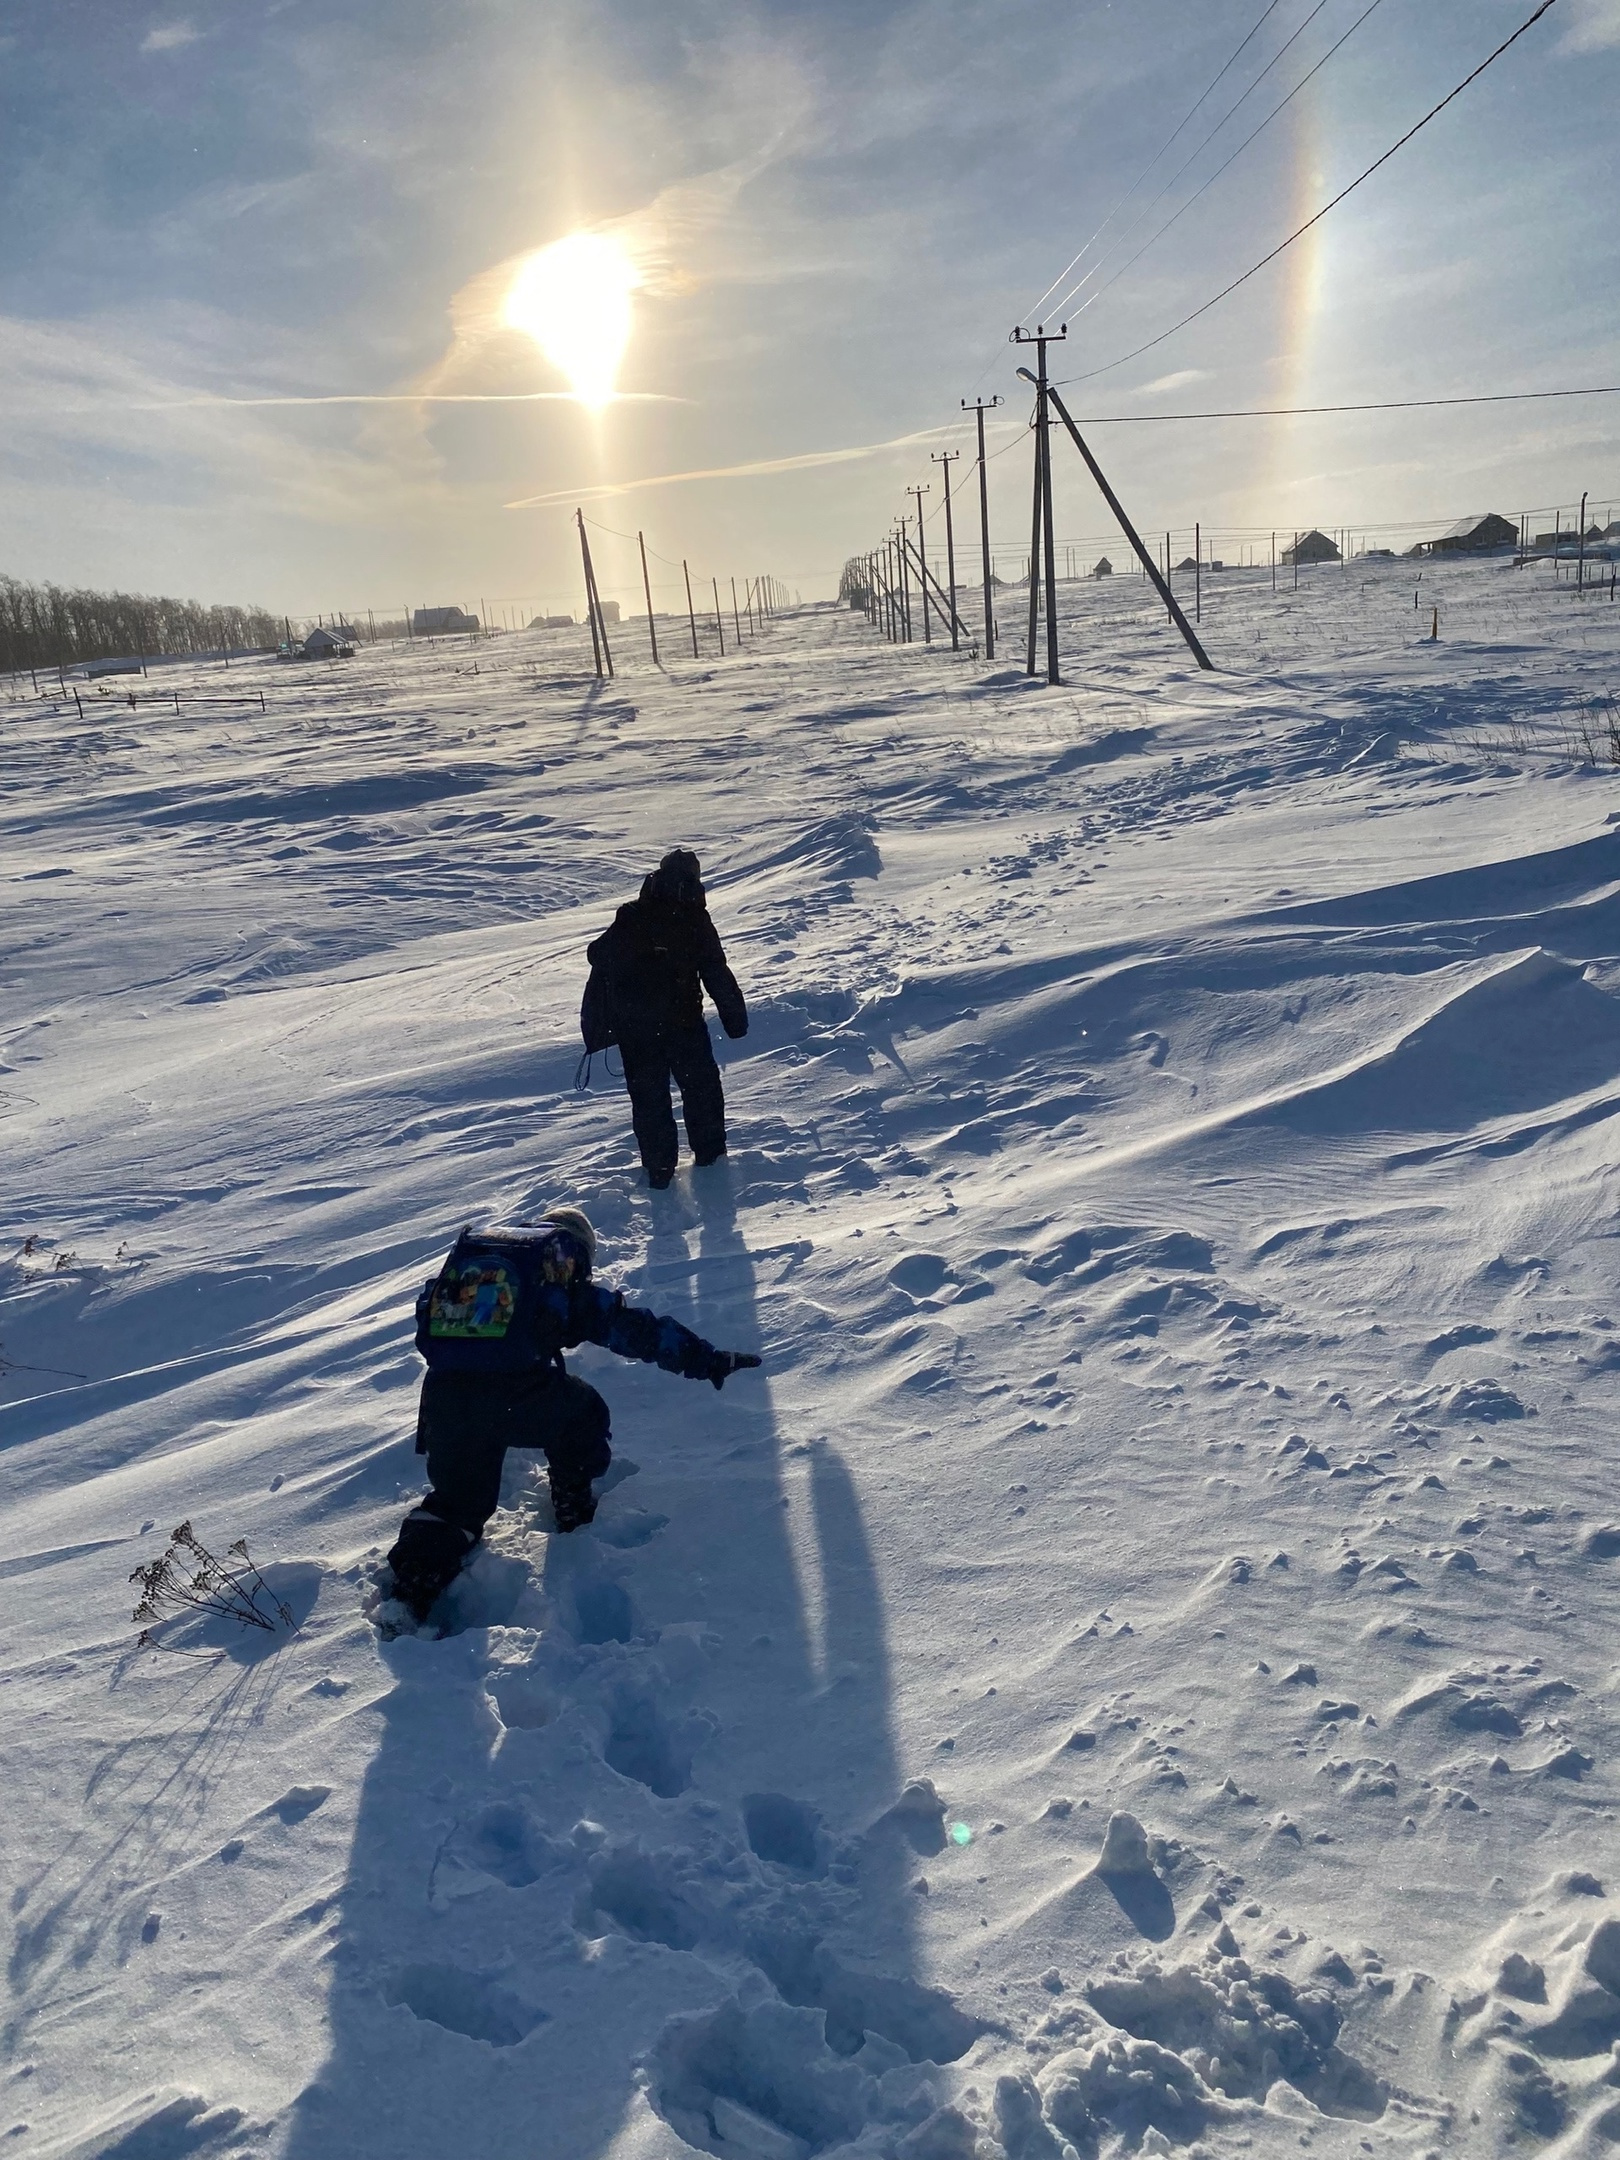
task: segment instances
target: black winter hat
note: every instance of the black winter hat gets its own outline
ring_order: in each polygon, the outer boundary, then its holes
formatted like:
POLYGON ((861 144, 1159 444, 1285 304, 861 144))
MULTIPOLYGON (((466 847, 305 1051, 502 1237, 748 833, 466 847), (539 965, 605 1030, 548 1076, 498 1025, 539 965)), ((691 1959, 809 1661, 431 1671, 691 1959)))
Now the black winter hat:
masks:
POLYGON ((648 894, 670 901, 701 905, 705 898, 699 859, 690 849, 676 848, 666 853, 655 872, 647 878, 645 890, 648 894))

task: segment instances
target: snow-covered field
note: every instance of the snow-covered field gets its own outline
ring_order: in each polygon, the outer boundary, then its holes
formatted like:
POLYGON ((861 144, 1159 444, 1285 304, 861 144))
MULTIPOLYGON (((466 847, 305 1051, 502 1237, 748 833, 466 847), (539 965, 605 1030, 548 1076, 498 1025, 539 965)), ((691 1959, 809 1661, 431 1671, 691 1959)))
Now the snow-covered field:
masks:
POLYGON ((1050 2160, 1074 2152, 1601 2153, 1620 2137, 1620 1500, 1612 1494, 1620 1068, 1620 788, 1556 752, 1566 719, 1620 688, 1620 607, 1495 563, 1413 574, 1400 565, 1211 579, 1200 676, 1137 580, 1066 588, 1066 686, 1023 682, 1011 593, 997 666, 883 644, 861 619, 807 611, 723 660, 647 667, 626 624, 616 684, 587 679, 577 634, 373 654, 331 669, 166 670, 182 709, 19 698, 3 706, 5 1258, 0 1259, 3 1846, 12 1932, 0 2140, 21 2158, 809 2160, 1050 2160), (418 1484, 410 1302, 461 1222, 581 1201, 630 1294, 767 1363, 715 1393, 587 1350, 576 1363, 612 1400, 618 1458, 594 1529, 560 1540, 523 1459, 445 1634, 378 1638, 372 1577, 418 1484), (615 1084, 573 1090, 584 943, 670 843, 697 847, 754 1026, 725 1046, 733 1155, 650 1196, 615 1084), (216 1551, 245 1535, 299 1632, 169 1626, 138 1650, 128 1578, 185 1518, 216 1551), (270 710, 195 702, 264 688, 270 710))

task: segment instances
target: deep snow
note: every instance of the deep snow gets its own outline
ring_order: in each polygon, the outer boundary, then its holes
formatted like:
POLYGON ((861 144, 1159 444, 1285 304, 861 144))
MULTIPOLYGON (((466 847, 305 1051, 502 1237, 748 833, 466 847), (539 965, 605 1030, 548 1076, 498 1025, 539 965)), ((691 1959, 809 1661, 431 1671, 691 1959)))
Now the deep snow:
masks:
POLYGON ((1200 677, 1136 580, 1065 588, 1066 687, 1023 682, 1009 593, 997 666, 881 643, 861 620, 806 612, 723 660, 648 668, 624 625, 616 684, 588 680, 576 636, 368 653, 341 667, 174 670, 183 709, 17 697, 4 707, 6 1256, 0 1263, 5 1858, 12 1917, 2 2135, 20 2156, 666 2159, 1039 2159, 1074 2150, 1603 2152, 1620 2134, 1614 1418, 1615 1118, 1620 1098, 1620 803, 1613 777, 1556 756, 1561 716, 1620 687, 1620 609, 1495 563, 1413 572, 1399 565, 1211 579, 1204 630, 1222 672, 1200 677), (458 1225, 567 1197, 589 1208, 615 1280, 767 1366, 714 1392, 585 1350, 576 1365, 610 1395, 619 1459, 592 1531, 551 1539, 543 1483, 521 1459, 445 1635, 382 1640, 369 1614, 380 1556, 418 1485, 409 1307, 458 1225), (573 1091, 584 942, 673 841, 697 846, 754 1027, 725 1046, 733 1156, 652 1196, 636 1173, 621 1090, 573 1091), (210 1622, 137 1650, 127 1579, 184 1516, 216 1550, 244 1535, 301 1628, 268 1640, 210 1622))

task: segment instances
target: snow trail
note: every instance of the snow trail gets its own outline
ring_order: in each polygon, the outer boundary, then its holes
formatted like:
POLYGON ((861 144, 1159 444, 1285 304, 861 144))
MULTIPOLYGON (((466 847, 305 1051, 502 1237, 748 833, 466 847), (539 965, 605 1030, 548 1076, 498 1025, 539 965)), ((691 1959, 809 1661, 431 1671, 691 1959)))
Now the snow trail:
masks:
POLYGON ((376 655, 313 673, 263 666, 269 716, 180 712, 8 705, 6 1005, 0 1059, 12 1239, 0 1269, 10 1944, 5 2129, 24 2155, 438 2156, 454 2141, 569 2160, 994 2160, 1133 2149, 1493 2152, 1610 2135, 1620 1972, 1609 1941, 1616 1761, 1612 1130, 1620 1095, 1620 846, 1612 778, 1557 756, 1556 716, 1613 686, 1620 639, 1605 607, 1485 563, 1441 569, 1442 643, 1418 642, 1406 565, 1328 570, 1274 600, 1264 574, 1227 574, 1205 613, 1221 676, 1195 677, 1128 583, 1064 588, 1072 688, 877 643, 861 621, 806 610, 721 664, 628 667, 604 690, 549 636, 376 655), (591 1531, 554 1537, 543 1482, 521 1457, 443 1637, 380 1640, 365 1611, 379 1557, 418 1487, 410 1300, 461 1224, 566 1198, 592 1213, 607 1271, 635 1297, 767 1360, 717 1395, 585 1349, 577 1365, 611 1400, 618 1459, 591 1531), (726 1060, 733 1156, 647 1194, 616 1085, 573 1091, 584 943, 670 843, 695 846, 755 1024, 726 1060), (267 1648, 192 1624, 137 1650, 126 1578, 185 1516, 215 1551, 244 1535, 300 1627, 267 1648))

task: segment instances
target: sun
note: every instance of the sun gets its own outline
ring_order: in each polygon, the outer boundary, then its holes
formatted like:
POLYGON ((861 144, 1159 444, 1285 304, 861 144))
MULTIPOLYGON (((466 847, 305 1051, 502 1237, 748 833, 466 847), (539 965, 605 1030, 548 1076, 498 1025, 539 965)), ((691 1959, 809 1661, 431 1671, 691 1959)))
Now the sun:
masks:
POLYGON ((606 235, 580 231, 527 256, 517 271, 502 307, 502 322, 531 336, 548 359, 569 382, 579 401, 594 410, 606 406, 615 397, 615 379, 629 339, 632 317, 631 296, 641 282, 637 267, 621 243, 606 235))

